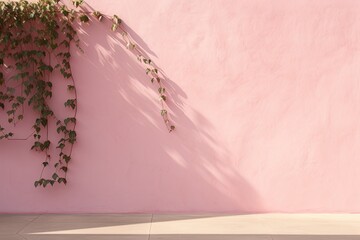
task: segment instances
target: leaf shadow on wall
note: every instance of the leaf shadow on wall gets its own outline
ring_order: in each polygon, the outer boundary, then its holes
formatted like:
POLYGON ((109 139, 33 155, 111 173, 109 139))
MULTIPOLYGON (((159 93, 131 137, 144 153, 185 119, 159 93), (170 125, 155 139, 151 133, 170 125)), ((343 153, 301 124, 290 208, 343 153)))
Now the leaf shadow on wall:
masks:
MULTIPOLYGON (((87 173, 93 176, 89 181, 104 181, 113 191, 100 193, 104 206, 109 206, 108 201, 116 201, 119 205, 103 211, 131 212, 135 211, 158 212, 194 211, 199 212, 247 212, 260 211, 261 207, 254 190, 238 173, 229 160, 229 154, 224 144, 212 137, 213 128, 204 115, 186 105, 186 93, 171 79, 165 76, 165 84, 171 116, 177 129, 174 133, 169 134, 161 118, 156 86, 150 82, 136 56, 126 49, 120 34, 110 32, 106 23, 94 22, 89 26, 82 27, 81 36, 85 53, 74 58, 73 63, 79 94, 79 136, 75 158, 79 167, 86 162, 87 173)), ((144 41, 138 36, 132 36, 140 48, 144 41)), ((135 32, 125 26, 130 33, 135 32)), ((76 171, 85 171, 82 169, 74 170, 74 176, 76 171)))

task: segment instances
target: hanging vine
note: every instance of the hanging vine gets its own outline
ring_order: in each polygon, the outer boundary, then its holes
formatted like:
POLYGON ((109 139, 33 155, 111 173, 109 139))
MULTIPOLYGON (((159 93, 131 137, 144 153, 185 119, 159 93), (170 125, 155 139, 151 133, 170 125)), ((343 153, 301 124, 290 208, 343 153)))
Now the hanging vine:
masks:
POLYGON ((0 123, 0 140, 26 140, 33 137, 34 143, 30 149, 43 153, 42 168, 39 178, 34 183, 35 187, 53 185, 57 183, 67 184, 67 173, 69 169, 69 163, 72 159, 73 147, 77 139, 76 124, 78 106, 77 89, 71 65, 71 47, 76 46, 81 52, 80 41, 75 23, 89 23, 91 17, 101 21, 109 21, 111 25, 110 29, 121 33, 127 49, 135 54, 137 58, 144 66, 145 73, 149 76, 150 81, 157 84, 160 104, 161 108, 160 113, 169 132, 173 131, 176 127, 170 122, 166 105, 166 96, 162 78, 157 67, 152 60, 142 54, 135 42, 122 26, 122 20, 117 16, 108 16, 96 11, 90 12, 82 10, 83 0, 71 0, 72 7, 58 0, 40 0, 36 2, 29 2, 25 0, 15 1, 8 2, 0 1, 0 109, 7 115, 7 121, 15 127, 17 123, 25 118, 24 114, 25 104, 29 106, 37 116, 28 137, 24 138, 16 138, 14 133, 5 129, 4 125, 0 123), (53 75, 57 71, 66 82, 69 98, 64 102, 64 107, 70 109, 70 115, 60 120, 48 102, 53 96, 53 75), (50 152, 50 147, 52 143, 49 139, 49 121, 56 121, 56 131, 59 137, 56 146, 58 154, 55 161, 50 152), (50 178, 44 177, 44 169, 53 166, 53 172, 50 178))

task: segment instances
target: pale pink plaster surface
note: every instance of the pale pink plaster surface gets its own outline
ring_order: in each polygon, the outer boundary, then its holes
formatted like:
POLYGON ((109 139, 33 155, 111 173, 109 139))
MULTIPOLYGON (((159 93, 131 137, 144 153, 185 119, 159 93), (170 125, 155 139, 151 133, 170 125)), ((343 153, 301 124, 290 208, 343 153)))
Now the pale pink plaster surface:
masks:
MULTIPOLYGON (((126 22, 126 27, 140 46, 146 51, 168 77, 167 83, 169 107, 177 128, 173 134, 167 133, 160 116, 155 86, 150 83, 138 61, 120 43, 120 37, 108 31, 108 25, 102 23, 84 27, 82 37, 85 54, 74 53, 73 63, 79 94, 78 138, 70 168, 68 185, 44 189, 32 187, 40 172, 42 163, 37 154, 29 151, 32 142, 0 142, 0 212, 24 213, 33 212, 56 212, 60 213, 91 212, 360 212, 360 0, 278 0, 272 1, 232 0, 162 0, 150 1, 88 0, 89 5, 107 14, 117 14, 126 22)), ((61 104, 62 98, 54 97, 54 104, 61 104)))

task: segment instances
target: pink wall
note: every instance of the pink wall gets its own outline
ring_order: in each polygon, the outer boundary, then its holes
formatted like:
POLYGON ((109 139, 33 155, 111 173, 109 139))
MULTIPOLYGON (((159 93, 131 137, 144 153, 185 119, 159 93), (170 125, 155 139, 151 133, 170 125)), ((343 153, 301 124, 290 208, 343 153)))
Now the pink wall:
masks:
POLYGON ((69 185, 45 189, 33 187, 33 182, 39 175, 42 163, 37 154, 29 151, 32 142, 0 142, 0 212, 279 212, 360 212, 360 0, 280 0, 274 1, 233 0, 200 0, 196 1, 162 0, 151 1, 87 0, 92 7, 108 14, 118 14, 127 24, 127 28, 137 42, 156 62, 168 77, 167 84, 169 104, 177 129, 174 134, 168 134, 160 116, 155 86, 151 85, 138 62, 121 44, 119 36, 111 33, 103 23, 85 26, 82 37, 85 54, 78 53, 73 60, 79 93, 78 139, 69 176, 69 185))

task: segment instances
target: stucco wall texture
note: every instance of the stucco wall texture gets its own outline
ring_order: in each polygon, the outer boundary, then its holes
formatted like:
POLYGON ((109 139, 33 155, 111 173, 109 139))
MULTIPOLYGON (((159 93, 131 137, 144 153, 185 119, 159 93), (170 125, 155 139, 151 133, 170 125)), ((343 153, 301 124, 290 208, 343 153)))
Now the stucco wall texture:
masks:
MULTIPOLYGON (((350 0, 196 0, 158 0, 154 1, 134 0, 87 0, 91 7, 109 15, 117 14, 124 20, 126 28, 139 45, 157 64, 167 77, 166 84, 170 115, 176 125, 176 132, 169 134, 161 119, 156 86, 150 83, 137 59, 121 43, 121 35, 109 32, 109 25, 102 23, 81 26, 81 37, 84 54, 74 51, 73 65, 78 89, 79 106, 78 121, 78 141, 75 147, 66 187, 34 188, 33 183, 41 171, 41 160, 38 154, 30 151, 31 142, 2 141, 0 145, 0 212, 23 213, 105 213, 164 212, 187 213, 215 212, 223 213, 275 212, 360 212, 360 1, 350 0)), ((29 128, 25 119, 18 137, 28 134, 29 128)), ((61 97, 56 97, 52 100, 62 108, 61 97)))

